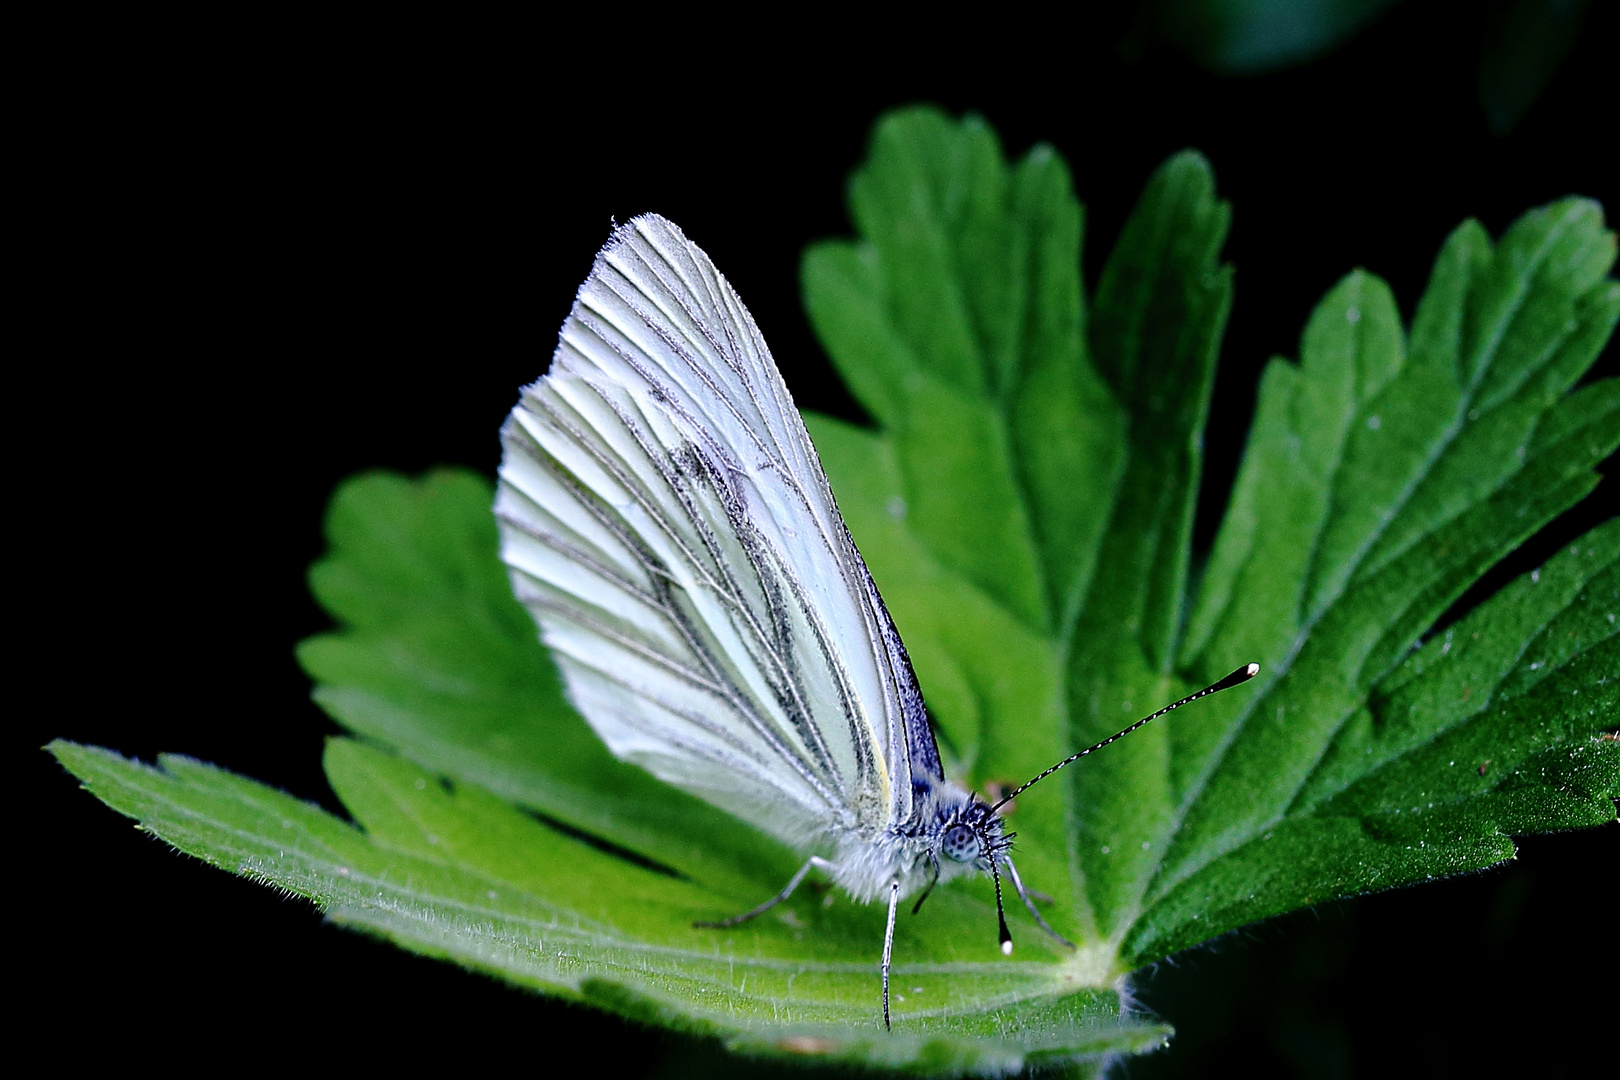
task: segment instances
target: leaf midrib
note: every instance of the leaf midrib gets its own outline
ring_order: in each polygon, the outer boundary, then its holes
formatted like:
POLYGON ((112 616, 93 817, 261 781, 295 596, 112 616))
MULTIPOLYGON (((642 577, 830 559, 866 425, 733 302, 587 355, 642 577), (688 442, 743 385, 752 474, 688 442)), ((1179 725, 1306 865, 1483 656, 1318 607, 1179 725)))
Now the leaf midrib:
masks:
MULTIPOLYGON (((1375 765, 1333 790, 1322 792, 1311 805, 1300 806, 1300 797, 1320 768, 1320 758, 1283 814, 1267 822, 1266 828, 1288 818, 1309 813, 1358 784, 1476 721, 1497 705, 1504 706, 1527 695, 1547 679, 1564 670, 1591 651, 1615 637, 1618 630, 1594 639, 1557 663, 1549 665, 1540 679, 1522 691, 1498 697, 1497 692, 1505 682, 1520 672, 1522 659, 1545 635, 1553 622, 1566 613, 1581 599, 1580 593, 1601 568, 1585 578, 1567 601, 1530 632, 1515 651, 1512 661, 1505 665, 1500 676, 1491 682, 1486 692, 1480 695, 1478 707, 1406 747, 1398 753, 1378 761, 1375 765)), ((1461 793, 1445 802, 1450 805, 1475 796, 1461 793)), ((1330 739, 1323 755, 1333 746, 1330 739)))
MULTIPOLYGON (((1467 385, 1463 386, 1456 415, 1443 433, 1443 441, 1425 458, 1422 469, 1399 495, 1393 510, 1353 554, 1352 561, 1354 568, 1345 578, 1345 583, 1331 602, 1324 604, 1311 626, 1357 581, 1362 570, 1361 563, 1399 516, 1435 465, 1462 433, 1469 421, 1468 414, 1481 385, 1496 362, 1496 351, 1507 329, 1522 309, 1534 283, 1534 275, 1544 264, 1549 250, 1565 232, 1580 205, 1575 204, 1550 228, 1525 271, 1521 275, 1512 304, 1506 308, 1491 337, 1488 352, 1482 349, 1482 362, 1476 365, 1475 374, 1467 385)), ((1388 565, 1426 537, 1464 512, 1466 508, 1414 539, 1404 547, 1390 552, 1381 565, 1388 565)), ((1538 428, 1547 408, 1537 415, 1531 434, 1538 428)), ((1519 469, 1502 480, 1491 494, 1499 490, 1501 485, 1523 468, 1522 460, 1519 469)), ((1500 241, 1493 250, 1493 270, 1495 257, 1502 250, 1500 241)), ((1464 324, 1459 326, 1459 336, 1465 327, 1467 311, 1465 306, 1463 313, 1464 324)), ((1475 279, 1470 278, 1469 297, 1473 295, 1475 279)), ((1401 331, 1409 346, 1410 338, 1404 325, 1401 331)), ((1461 365, 1466 359, 1459 354, 1453 364, 1461 365)), ((1460 367, 1454 367, 1453 377, 1462 375, 1460 367)), ((1512 394, 1503 400, 1504 405, 1514 400, 1512 394)), ((1549 355, 1556 352, 1559 346, 1555 345, 1549 351, 1549 355)), ((1526 381, 1535 374, 1527 369, 1526 381)), ((1559 341, 1567 340, 1567 332, 1559 341)), ((1357 420, 1362 415, 1358 409, 1357 420)))
MULTIPOLYGON (((1449 450, 1466 425, 1468 412, 1480 384, 1497 359, 1495 350, 1530 293, 1535 273, 1544 263, 1549 249, 1565 232, 1573 214, 1580 206, 1572 205, 1547 232, 1525 271, 1519 275, 1512 304, 1506 306, 1490 338, 1490 351, 1476 367, 1476 373, 1465 388, 1452 421, 1400 496, 1393 508, 1371 532, 1370 536, 1353 554, 1351 571, 1331 600, 1326 602, 1301 626, 1284 658, 1275 665, 1275 675, 1260 687, 1223 734, 1207 766, 1202 769, 1175 810, 1163 837, 1172 837, 1177 834, 1250 719, 1290 671, 1298 655, 1321 620, 1332 611, 1356 583, 1361 561, 1399 516, 1439 460, 1449 450)), ((1181 863, 1175 876, 1164 877, 1164 855, 1171 850, 1171 844, 1156 845, 1160 853, 1143 894, 1152 898, 1124 925, 1126 932, 1141 915, 1195 873, 1240 847, 1258 832, 1284 819, 1275 815, 1240 838, 1215 847, 1206 857, 1181 863)), ((1307 783, 1347 718, 1356 712, 1352 708, 1341 716, 1318 754, 1317 765, 1305 774, 1307 783)), ((1408 550, 1466 511, 1461 512, 1433 525, 1407 546, 1408 550)), ((1326 514, 1313 539, 1313 552, 1308 564, 1315 568, 1315 555, 1328 522, 1326 514)), ((1524 467, 1519 468, 1499 479, 1489 494, 1494 495, 1524 467)), ((1359 403, 1349 428, 1362 416, 1367 403, 1359 403)), ((1288 805, 1292 805, 1305 785, 1303 781, 1291 794, 1288 805)), ((1477 279, 1471 278, 1465 305, 1473 295, 1477 279)), ((1500 242, 1493 250, 1492 270, 1501 248, 1500 242)), ((1333 475, 1337 477, 1343 456, 1342 447, 1333 475)), ((1403 339, 1410 341, 1408 327, 1402 326, 1403 339)), ((1331 507, 1334 488, 1329 488, 1329 503, 1331 507)), ((1483 497, 1469 505, 1479 505, 1483 497)))
MULTIPOLYGON (((866 961, 805 961, 654 943, 587 916, 577 908, 543 898, 528 889, 453 857, 445 858, 376 840, 371 834, 332 817, 332 824, 352 832, 354 841, 381 855, 393 854, 521 896, 527 906, 554 913, 551 922, 507 908, 486 905, 427 890, 410 882, 409 871, 398 879, 364 870, 352 858, 306 829, 297 829, 293 838, 301 842, 282 845, 283 857, 295 860, 309 877, 419 904, 423 912, 461 911, 470 925, 477 917, 583 942, 598 950, 616 950, 634 955, 792 973, 868 975, 872 966, 866 961)), ((263 850, 279 844, 278 838, 239 826, 179 802, 163 788, 178 784, 207 794, 209 787, 190 784, 186 778, 161 769, 149 770, 157 783, 136 787, 113 775, 106 781, 130 789, 162 811, 185 822, 204 822, 209 831, 235 842, 243 858, 230 869, 308 898, 324 911, 339 908, 363 909, 366 905, 340 891, 307 892, 296 887, 285 872, 272 873, 263 850)), ((1051 963, 1034 961, 1020 963, 957 961, 931 964, 925 961, 895 965, 895 972, 922 974, 1036 974, 1050 985, 1051 963)), ((285 816, 282 811, 245 790, 233 790, 229 796, 267 820, 285 816)), ((1015 992, 1009 1002, 1049 996, 1048 989, 1015 992)), ((593 957, 591 963, 647 973, 603 957, 593 957)), ((161 837, 161 822, 145 826, 161 837)))
MULTIPOLYGON (((1045 577, 1046 558, 1038 557, 1032 560, 1040 579, 1036 584, 1045 608, 1045 626, 1029 628, 1050 647, 1060 682, 1056 718, 1063 731, 1072 732, 1073 722, 1069 698, 1069 669, 1076 632, 1091 602, 1098 568, 1096 558, 1089 560, 1091 572, 1062 598, 1054 597, 1045 577)), ((1129 431, 1134 416, 1121 398, 1121 391, 1095 365, 1087 315, 1096 296, 1088 297, 1082 280, 1079 292, 1079 363, 1090 366, 1128 427, 1122 445, 1126 457, 1115 470, 1108 495, 1108 525, 1098 532, 1100 552, 1118 515, 1122 485, 1133 447, 1129 431)), ((987 386, 977 396, 990 406, 997 425, 996 434, 1011 464, 1023 462, 1013 435, 1012 410, 1030 369, 1028 321, 1037 293, 1031 289, 1026 296, 1032 308, 1020 322, 1017 379, 1007 379, 1004 393, 991 393, 987 386)), ((1140 353, 1142 308, 1169 255, 1165 244, 1151 244, 1151 262, 1132 289, 1130 333, 1134 353, 1140 353)), ((1008 478, 1033 554, 1043 546, 1034 524, 1038 519, 1024 468, 1010 468, 1008 478)), ((1081 861, 1069 858, 1074 916, 1080 926, 1095 928, 1096 920, 1086 887, 1087 874, 1081 861)), ((939 564, 963 585, 974 589, 1015 623, 1027 625, 1017 611, 946 563, 939 564)), ((955 258, 955 246, 951 247, 955 304, 965 313, 972 311, 964 286, 965 276, 955 258)), ((978 323, 970 318, 979 373, 988 379, 989 354, 978 323)), ((1168 199, 1155 210, 1153 237, 1162 238, 1172 213, 1168 199)), ((1061 784, 1065 818, 1071 819, 1077 809, 1071 788, 1061 784)))

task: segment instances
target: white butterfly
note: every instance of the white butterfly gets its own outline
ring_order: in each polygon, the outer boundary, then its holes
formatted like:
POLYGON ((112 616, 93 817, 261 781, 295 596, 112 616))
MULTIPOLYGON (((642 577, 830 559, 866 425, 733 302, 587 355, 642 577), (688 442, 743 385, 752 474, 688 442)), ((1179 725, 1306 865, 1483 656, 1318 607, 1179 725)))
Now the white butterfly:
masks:
MULTIPOLYGON (((646 214, 615 230, 578 294, 546 376, 527 388, 503 429, 504 454, 496 510, 515 594, 534 616, 561 670, 572 702, 615 755, 743 818, 810 856, 779 894, 743 915, 699 926, 736 926, 785 900, 812 868, 821 870, 859 902, 885 897, 888 913, 881 963, 884 1023, 889 1024, 889 972, 897 904, 906 895, 963 874, 990 873, 995 881, 1002 952, 1013 949, 1000 899, 1003 869, 1038 925, 1067 945, 1038 912, 1010 857, 1011 838, 993 806, 946 779, 918 684, 897 631, 840 516, 814 448, 753 319, 705 254, 664 218, 646 214)), ((1258 669, 1252 664, 1190 699, 1241 681, 1258 669)), ((1035 781, 1113 740, 1117 735, 1043 772, 1035 781)))

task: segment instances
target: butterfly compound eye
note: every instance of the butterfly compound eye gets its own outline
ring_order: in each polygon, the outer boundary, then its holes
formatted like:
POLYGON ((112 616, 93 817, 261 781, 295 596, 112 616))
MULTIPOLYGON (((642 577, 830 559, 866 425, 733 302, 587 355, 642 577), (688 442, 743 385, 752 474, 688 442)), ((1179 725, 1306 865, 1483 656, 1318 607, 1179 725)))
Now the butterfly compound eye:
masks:
POLYGON ((966 862, 978 856, 981 846, 978 836, 969 826, 959 824, 947 829, 942 840, 941 851, 947 857, 958 862, 966 862))

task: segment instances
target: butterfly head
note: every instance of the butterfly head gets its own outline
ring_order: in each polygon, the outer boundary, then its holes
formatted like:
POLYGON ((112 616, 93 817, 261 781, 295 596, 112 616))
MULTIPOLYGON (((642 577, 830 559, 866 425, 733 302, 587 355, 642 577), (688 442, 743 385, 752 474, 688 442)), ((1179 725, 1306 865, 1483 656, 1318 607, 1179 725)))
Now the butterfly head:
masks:
POLYGON ((976 798, 970 798, 965 804, 953 809, 946 814, 937 835, 937 855, 954 863, 971 865, 980 870, 988 870, 991 863, 1011 846, 1012 834, 1006 833, 1000 818, 994 814, 990 807, 976 798))

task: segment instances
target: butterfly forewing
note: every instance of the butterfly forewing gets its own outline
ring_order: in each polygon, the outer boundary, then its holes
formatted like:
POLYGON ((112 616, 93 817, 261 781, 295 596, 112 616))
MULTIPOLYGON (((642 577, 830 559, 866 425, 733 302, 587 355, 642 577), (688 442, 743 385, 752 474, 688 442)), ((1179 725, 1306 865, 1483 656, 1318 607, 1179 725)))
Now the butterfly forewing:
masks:
POLYGON ((797 844, 822 834, 874 830, 912 815, 912 765, 937 775, 937 753, 902 645, 838 513, 809 437, 750 315, 704 254, 663 218, 644 216, 617 230, 578 295, 547 376, 526 390, 506 427, 497 514, 516 593, 538 620, 577 707, 614 753, 797 844))

